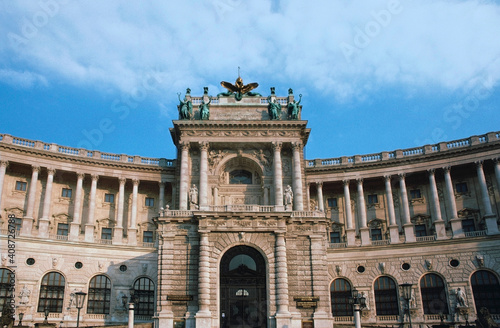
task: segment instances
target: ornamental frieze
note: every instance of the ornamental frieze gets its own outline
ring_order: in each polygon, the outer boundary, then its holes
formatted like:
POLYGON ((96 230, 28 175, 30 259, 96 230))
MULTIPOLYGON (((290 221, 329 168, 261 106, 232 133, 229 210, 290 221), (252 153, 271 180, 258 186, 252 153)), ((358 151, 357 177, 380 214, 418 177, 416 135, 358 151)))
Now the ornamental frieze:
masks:
POLYGON ((218 137, 216 136, 223 137, 274 137, 300 137, 301 135, 300 131, 283 131, 253 130, 244 130, 240 131, 228 130, 219 131, 207 130, 184 130, 180 132, 180 137, 218 137))

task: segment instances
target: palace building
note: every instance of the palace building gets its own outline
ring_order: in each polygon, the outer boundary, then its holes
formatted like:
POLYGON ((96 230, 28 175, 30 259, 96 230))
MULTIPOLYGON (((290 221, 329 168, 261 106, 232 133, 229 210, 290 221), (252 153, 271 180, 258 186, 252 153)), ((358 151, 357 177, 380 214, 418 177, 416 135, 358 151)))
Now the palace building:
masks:
POLYGON ((177 159, 149 158, 81 149, 0 134, 0 226, 1 230, 0 307, 10 303, 11 277, 15 275, 16 326, 21 312, 23 326, 47 321, 61 327, 76 327, 79 312, 79 326, 102 326, 128 323, 130 302, 135 303, 134 323, 149 323, 159 328, 263 327, 270 328, 331 327, 351 325, 358 314, 362 326, 399 326, 410 321, 415 325, 464 325, 475 320, 484 307, 496 321, 500 320, 500 131, 458 140, 372 154, 322 159, 305 159, 303 150, 311 132, 303 118, 300 100, 290 88, 286 97, 276 97, 273 87, 268 97, 250 91, 255 85, 244 85, 239 77, 235 85, 226 84, 227 92, 211 98, 206 88, 202 96, 191 96, 189 88, 179 105, 179 119, 173 121, 170 133, 177 152, 177 159), (87 293, 83 304, 77 308, 76 293, 87 293), (350 304, 353 295, 366 305, 350 304))

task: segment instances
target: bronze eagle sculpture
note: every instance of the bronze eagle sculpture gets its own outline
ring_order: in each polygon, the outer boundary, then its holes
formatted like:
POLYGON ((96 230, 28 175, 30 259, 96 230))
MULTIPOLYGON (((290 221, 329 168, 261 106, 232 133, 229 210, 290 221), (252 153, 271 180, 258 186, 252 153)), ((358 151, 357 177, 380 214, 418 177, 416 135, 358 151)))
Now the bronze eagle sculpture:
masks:
POLYGON ((219 95, 228 96, 234 93, 235 94, 235 98, 238 102, 242 99, 243 95, 255 96, 260 94, 251 92, 250 91, 258 87, 258 83, 250 83, 246 85, 243 84, 243 80, 239 77, 238 76, 234 85, 232 83, 224 81, 220 82, 221 86, 222 86, 228 90, 228 92, 219 94, 219 95))

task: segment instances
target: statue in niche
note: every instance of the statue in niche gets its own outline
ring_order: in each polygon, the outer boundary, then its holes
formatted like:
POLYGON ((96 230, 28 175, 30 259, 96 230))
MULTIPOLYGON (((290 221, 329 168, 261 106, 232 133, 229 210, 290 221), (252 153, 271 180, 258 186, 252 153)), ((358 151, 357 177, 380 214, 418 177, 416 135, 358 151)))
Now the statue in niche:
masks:
MULTIPOLYGON (((183 99, 186 101, 181 100, 180 95, 180 93, 177 93, 180 104, 178 105, 179 117, 180 120, 187 120, 191 119, 193 112, 192 108, 193 106, 191 101, 189 100, 183 99)), ((187 95, 190 93, 186 93, 187 95)))
POLYGON ((288 106, 288 118, 292 120, 298 120, 299 109, 300 101, 301 103, 302 94, 299 94, 299 100, 298 102, 294 100, 293 101, 288 103, 287 108, 288 106))
POLYGON ((292 205, 293 203, 293 193, 292 189, 290 185, 287 185, 285 189, 285 196, 284 194, 285 201, 285 205, 292 205))
POLYGON ((458 307, 467 307, 466 296, 465 292, 460 288, 458 288, 456 292, 456 302, 458 307))
POLYGON ((193 184, 189 192, 190 210, 198 209, 198 189, 195 184, 193 184))
POLYGON ((19 294, 20 301, 18 302, 21 304, 25 305, 29 303, 29 299, 31 292, 27 287, 25 284, 19 294))
POLYGON ((209 106, 211 102, 211 98, 209 96, 209 101, 210 102, 206 103, 204 101, 199 105, 200 117, 201 120, 209 120, 209 116, 210 112, 209 106))
POLYGON ((281 116, 281 105, 277 100, 271 101, 271 96, 270 96, 267 98, 268 102, 268 113, 271 120, 279 120, 281 116))

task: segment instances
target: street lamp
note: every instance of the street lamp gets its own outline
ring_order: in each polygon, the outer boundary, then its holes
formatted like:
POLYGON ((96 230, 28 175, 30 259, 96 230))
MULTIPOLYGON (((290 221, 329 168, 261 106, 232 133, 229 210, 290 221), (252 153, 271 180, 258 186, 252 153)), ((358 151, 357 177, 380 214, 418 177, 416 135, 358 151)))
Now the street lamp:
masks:
POLYGON ((24 316, 24 313, 19 313, 18 315, 19 321, 18 326, 22 326, 22 320, 24 316))
POLYGON ((45 318, 43 323, 46 324, 48 323, 48 317, 49 313, 50 313, 48 308, 46 307, 45 306, 44 315, 45 313, 45 318))
POLYGON ((408 283, 405 283, 400 285, 401 289, 402 287, 402 296, 403 298, 406 302, 405 313, 408 312, 409 326, 411 328, 412 328, 411 318, 410 305, 410 301, 412 294, 412 284, 408 283))
POLYGON ((130 288, 129 292, 130 292, 129 312, 129 315, 128 328, 133 328, 134 326, 134 310, 136 299, 135 294, 135 290, 134 288, 130 288))
POLYGON ((349 298, 349 304, 353 305, 354 315, 354 320, 355 328, 361 328, 361 320, 360 313, 361 309, 365 308, 366 306, 366 297, 362 294, 361 294, 354 288, 352 291, 352 297, 349 298))
POLYGON ((81 291, 75 293, 76 305, 78 311, 77 314, 77 323, 76 327, 78 328, 79 326, 80 311, 84 304, 85 298, 87 294, 81 291))

